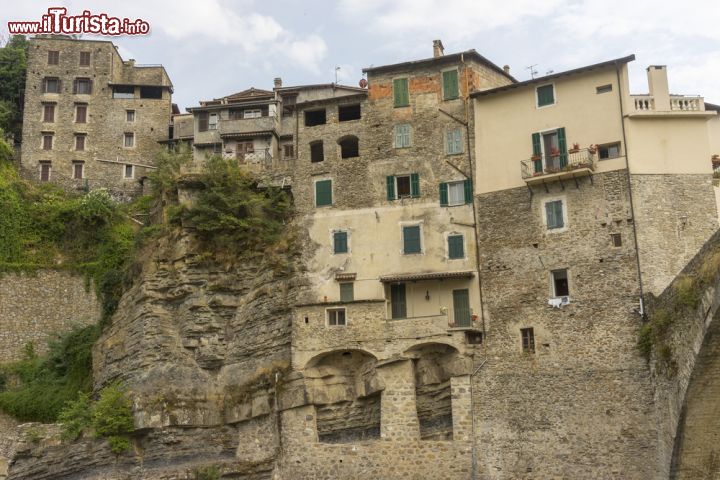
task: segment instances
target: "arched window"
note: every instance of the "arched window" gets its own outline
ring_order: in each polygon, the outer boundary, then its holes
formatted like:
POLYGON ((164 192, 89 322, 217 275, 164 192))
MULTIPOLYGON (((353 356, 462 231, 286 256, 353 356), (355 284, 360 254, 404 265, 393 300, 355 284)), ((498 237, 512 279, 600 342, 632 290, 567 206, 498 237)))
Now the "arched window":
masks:
POLYGON ((341 158, 345 159, 348 158, 354 158, 359 156, 359 142, 357 137, 353 136, 349 136, 341 138, 337 141, 340 146, 341 152, 341 158))

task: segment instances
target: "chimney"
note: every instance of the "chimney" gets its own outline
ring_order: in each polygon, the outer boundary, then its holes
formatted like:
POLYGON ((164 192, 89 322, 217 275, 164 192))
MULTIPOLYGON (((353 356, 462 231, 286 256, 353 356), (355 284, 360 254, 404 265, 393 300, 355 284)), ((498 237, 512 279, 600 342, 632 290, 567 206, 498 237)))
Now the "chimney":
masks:
POLYGON ((510 75, 510 67, 509 65, 505 65, 504 64, 503 69, 506 75, 510 75))
POLYGON ((670 104, 669 89, 666 66, 662 65, 650 65, 647 69, 649 92, 654 101, 655 110, 662 111, 670 111, 670 104))
POLYGON ((281 88, 282 86, 282 81, 281 77, 277 77, 275 78, 274 79, 274 88, 281 88))
POLYGON ((135 59, 129 59, 123 63, 128 66, 134 67, 135 63, 135 59))
POLYGON ((436 39, 438 40, 433 40, 433 57, 436 58, 440 57, 444 55, 444 49, 441 39, 436 39))

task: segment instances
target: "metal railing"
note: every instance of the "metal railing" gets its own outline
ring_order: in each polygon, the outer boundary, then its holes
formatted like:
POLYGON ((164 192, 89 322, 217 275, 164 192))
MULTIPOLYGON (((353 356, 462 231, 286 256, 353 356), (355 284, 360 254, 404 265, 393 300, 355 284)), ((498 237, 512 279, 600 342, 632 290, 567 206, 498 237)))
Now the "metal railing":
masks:
POLYGON ((525 179, 558 173, 566 171, 571 171, 583 168, 595 169, 596 159, 596 151, 589 149, 580 149, 576 151, 572 149, 566 153, 562 153, 546 155, 538 155, 525 160, 521 160, 521 170, 522 178, 525 179))

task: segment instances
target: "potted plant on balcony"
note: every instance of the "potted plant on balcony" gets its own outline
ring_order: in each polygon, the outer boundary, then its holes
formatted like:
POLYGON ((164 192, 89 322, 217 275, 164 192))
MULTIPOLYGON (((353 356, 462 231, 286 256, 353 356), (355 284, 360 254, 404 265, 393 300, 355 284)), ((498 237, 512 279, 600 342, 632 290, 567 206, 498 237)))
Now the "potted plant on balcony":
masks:
POLYGON ((541 160, 541 155, 539 154, 534 154, 529 158, 533 161, 541 160))
POLYGON ((588 146, 588 151, 589 153, 594 155, 597 151, 597 147, 598 148, 596 144, 592 144, 588 146))
POLYGON ((550 153, 551 156, 554 157, 558 156, 560 155, 560 151, 558 148, 554 147, 552 147, 550 153))
POLYGON ((580 148, 579 143, 573 143, 572 146, 573 147, 569 149, 568 153, 572 154, 575 153, 579 152, 580 148))

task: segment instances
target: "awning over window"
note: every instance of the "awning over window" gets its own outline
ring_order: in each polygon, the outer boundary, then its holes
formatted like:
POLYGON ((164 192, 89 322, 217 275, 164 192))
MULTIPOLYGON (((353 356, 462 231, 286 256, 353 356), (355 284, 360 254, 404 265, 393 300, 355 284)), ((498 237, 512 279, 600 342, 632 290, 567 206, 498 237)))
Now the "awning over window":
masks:
POLYGON ((409 273, 388 275, 380 277, 380 281, 384 283, 394 282, 413 281, 433 280, 444 279, 467 278, 472 278, 476 274, 472 271, 462 271, 458 272, 436 272, 414 273, 409 273))

